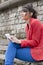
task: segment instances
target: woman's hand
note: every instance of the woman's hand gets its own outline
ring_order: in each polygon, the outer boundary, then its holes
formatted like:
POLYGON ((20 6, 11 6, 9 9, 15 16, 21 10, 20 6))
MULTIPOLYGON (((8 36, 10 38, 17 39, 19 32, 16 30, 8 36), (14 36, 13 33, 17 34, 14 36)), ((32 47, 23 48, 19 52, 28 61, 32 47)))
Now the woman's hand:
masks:
POLYGON ((12 36, 8 39, 11 40, 13 42, 15 42, 19 44, 21 44, 21 41, 16 38, 17 37, 12 36))

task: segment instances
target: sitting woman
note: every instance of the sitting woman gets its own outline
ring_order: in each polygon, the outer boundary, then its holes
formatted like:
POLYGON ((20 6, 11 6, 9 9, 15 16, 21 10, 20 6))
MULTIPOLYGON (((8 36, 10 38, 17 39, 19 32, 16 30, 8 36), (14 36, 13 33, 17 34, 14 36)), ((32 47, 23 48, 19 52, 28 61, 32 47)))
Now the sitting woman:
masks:
POLYGON ((43 60, 43 38, 42 40, 43 35, 42 30, 42 26, 41 22, 37 19, 37 13, 34 9, 32 5, 27 5, 25 6, 24 6, 21 13, 22 19, 26 21, 26 29, 25 27, 26 35, 26 39, 22 40, 16 38, 12 36, 10 37, 12 38, 9 38, 10 43, 9 41, 8 46, 8 47, 5 54, 5 65, 13 65, 13 62, 15 58, 25 61, 34 62, 43 60))

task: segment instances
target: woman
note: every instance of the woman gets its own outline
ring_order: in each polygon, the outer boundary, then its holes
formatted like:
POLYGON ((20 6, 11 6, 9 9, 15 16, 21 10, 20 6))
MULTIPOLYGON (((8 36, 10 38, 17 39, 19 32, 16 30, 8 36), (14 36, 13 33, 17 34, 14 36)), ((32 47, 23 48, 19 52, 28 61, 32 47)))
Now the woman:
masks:
POLYGON ((14 58, 17 58, 21 60, 26 61, 32 62, 39 61, 43 60, 43 39, 42 41, 43 36, 42 32, 43 30, 42 29, 42 25, 38 19, 37 18, 37 14, 33 7, 31 6, 33 5, 25 5, 27 6, 23 7, 21 15, 23 20, 26 20, 26 29, 25 27, 26 35, 26 39, 24 40, 19 40, 16 38, 12 36, 11 37, 9 40, 11 41, 9 42, 8 47, 6 51, 5 58, 5 65, 13 65, 13 62, 14 58), (41 56, 41 57, 40 58, 40 56, 41 56))

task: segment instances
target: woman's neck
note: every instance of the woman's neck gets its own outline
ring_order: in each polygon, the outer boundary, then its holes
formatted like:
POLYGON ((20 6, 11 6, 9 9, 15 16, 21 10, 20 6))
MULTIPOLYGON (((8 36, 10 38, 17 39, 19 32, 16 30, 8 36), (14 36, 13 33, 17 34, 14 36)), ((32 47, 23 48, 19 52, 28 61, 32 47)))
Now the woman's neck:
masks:
POLYGON ((27 21, 28 26, 30 23, 30 19, 31 19, 30 17, 27 21))

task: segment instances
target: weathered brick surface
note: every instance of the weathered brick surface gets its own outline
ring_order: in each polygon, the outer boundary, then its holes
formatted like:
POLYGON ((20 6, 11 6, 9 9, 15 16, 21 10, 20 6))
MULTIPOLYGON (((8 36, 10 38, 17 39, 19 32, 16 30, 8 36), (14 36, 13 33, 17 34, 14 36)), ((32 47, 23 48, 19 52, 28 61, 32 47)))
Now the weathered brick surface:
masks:
POLYGON ((19 17, 19 13, 16 11, 18 11, 17 7, 16 9, 9 10, 4 12, 0 14, 0 37, 4 37, 4 34, 7 33, 13 34, 18 37, 20 38, 20 37, 24 38, 25 36, 25 29, 24 31, 25 25, 25 21, 22 21, 19 17))

